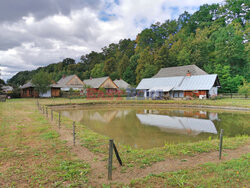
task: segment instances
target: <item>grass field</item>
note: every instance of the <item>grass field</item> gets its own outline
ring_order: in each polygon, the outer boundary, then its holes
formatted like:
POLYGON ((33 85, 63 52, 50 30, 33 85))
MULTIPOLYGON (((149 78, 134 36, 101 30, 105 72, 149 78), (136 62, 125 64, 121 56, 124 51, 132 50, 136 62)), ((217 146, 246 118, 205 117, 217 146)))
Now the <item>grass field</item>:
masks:
MULTIPOLYGON (((114 168, 114 175, 119 177, 123 175, 127 177, 126 179, 116 179, 112 182, 106 182, 106 174, 101 174, 99 179, 93 174, 95 161, 100 160, 100 164, 103 164, 102 168, 106 171, 108 144, 109 138, 98 134, 90 130, 83 125, 77 123, 77 139, 79 142, 79 147, 86 148, 96 156, 91 160, 87 161, 76 152, 72 152, 72 147, 62 138, 62 134, 55 128, 57 122, 52 123, 39 112, 37 108, 35 99, 15 99, 9 100, 5 103, 0 103, 0 187, 35 187, 39 186, 50 187, 60 186, 64 187, 71 186, 111 186, 123 186, 136 187, 160 185, 173 186, 188 186, 193 187, 195 186, 206 187, 217 178, 216 187, 235 187, 235 185, 243 186, 249 178, 246 167, 246 163, 249 159, 249 155, 245 155, 239 159, 234 159, 222 164, 218 166, 214 163, 210 163, 189 169, 178 170, 173 168, 170 172, 157 173, 154 175, 149 175, 150 168, 156 168, 158 163, 164 162, 166 159, 177 160, 192 160, 194 156, 199 156, 203 154, 208 155, 218 151, 218 140, 207 140, 194 143, 189 143, 173 145, 166 145, 161 148, 155 148, 147 150, 138 150, 118 144, 118 148, 123 161, 125 165, 122 167, 118 167, 116 161, 114 168), (235 176, 229 181, 224 181, 222 177, 227 177, 238 168, 239 176, 235 176), (133 180, 136 177, 130 177, 129 173, 136 174, 137 172, 142 174, 144 178, 133 180), (204 178, 198 178, 199 174, 203 174, 204 178), (159 184, 153 184, 156 180, 159 184)), ((230 150, 238 148, 249 143, 249 136, 239 136, 237 137, 224 139, 224 149, 230 150)), ((202 101, 203 105, 237 106, 234 103, 241 107, 249 107, 249 100, 237 100, 225 99, 216 101, 202 101)), ((90 102, 83 99, 59 99, 40 99, 40 104, 46 104, 85 103, 90 102)), ((62 116, 62 130, 71 131, 72 125, 72 121, 62 116)), ((174 103, 183 104, 183 102, 195 104, 199 102, 193 101, 164 101, 164 103, 174 103)), ((138 101, 141 103, 160 103, 160 101, 138 101)), ((58 120, 58 114, 54 112, 54 118, 58 120)), ((115 103, 112 101, 100 101, 104 103, 115 103)), ((128 103, 124 99, 121 103, 128 103)), ((135 101, 128 101, 132 104, 135 101)))

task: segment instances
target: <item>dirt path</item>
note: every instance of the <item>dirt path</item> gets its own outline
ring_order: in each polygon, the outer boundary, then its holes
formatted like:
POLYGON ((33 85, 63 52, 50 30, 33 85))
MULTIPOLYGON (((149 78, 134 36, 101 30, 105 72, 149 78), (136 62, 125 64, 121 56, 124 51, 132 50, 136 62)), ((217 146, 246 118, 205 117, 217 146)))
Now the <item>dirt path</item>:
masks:
MULTIPOLYGON (((153 173, 156 174, 163 172, 174 171, 182 169, 192 168, 196 166, 204 163, 211 162, 217 163, 235 158, 239 158, 242 154, 249 153, 250 151, 249 143, 239 148, 234 150, 223 150, 223 154, 227 154, 222 156, 222 160, 218 160, 218 151, 214 152, 198 154, 198 155, 190 157, 191 156, 186 156, 180 159, 168 158, 161 162, 156 163, 151 166, 144 169, 132 168, 128 168, 125 173, 121 173, 121 168, 115 160, 115 164, 116 170, 113 170, 113 178, 112 182, 116 182, 129 183, 132 179, 141 178, 153 173)), ((107 161, 103 161, 104 155, 98 154, 93 153, 86 148, 82 146, 77 139, 74 147, 73 143, 72 130, 67 130, 63 125, 61 129, 58 129, 57 125, 53 122, 54 126, 53 127, 57 130, 60 135, 60 139, 67 141, 67 145, 72 148, 72 152, 77 155, 78 158, 83 160, 90 164, 92 170, 89 178, 90 180, 90 184, 94 186, 102 185, 103 184, 107 184, 111 182, 107 180, 107 161)))

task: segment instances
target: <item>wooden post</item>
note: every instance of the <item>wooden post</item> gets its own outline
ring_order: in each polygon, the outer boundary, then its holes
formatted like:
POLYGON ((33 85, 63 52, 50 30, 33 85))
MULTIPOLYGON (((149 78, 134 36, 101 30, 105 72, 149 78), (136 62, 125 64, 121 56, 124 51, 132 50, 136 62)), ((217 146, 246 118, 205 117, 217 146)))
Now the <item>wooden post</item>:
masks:
POLYGON ((220 135, 220 139, 219 152, 219 159, 221 159, 222 152, 222 148, 223 136, 223 129, 221 129, 220 135))
POLYGON ((53 121, 53 110, 51 108, 51 121, 53 121))
POLYGON ((75 146, 75 120, 73 123, 73 143, 75 146))
POLYGON ((46 107, 46 116, 48 119, 48 107, 46 107))
POLYGON ((61 121, 60 123, 61 119, 61 112, 59 112, 59 114, 58 125, 60 130, 61 125, 61 121))
POLYGON ((112 180, 112 167, 113 153, 113 141, 111 138, 109 141, 109 152, 108 167, 108 180, 112 180))
POLYGON ((42 112, 44 115, 44 105, 42 108, 42 112))

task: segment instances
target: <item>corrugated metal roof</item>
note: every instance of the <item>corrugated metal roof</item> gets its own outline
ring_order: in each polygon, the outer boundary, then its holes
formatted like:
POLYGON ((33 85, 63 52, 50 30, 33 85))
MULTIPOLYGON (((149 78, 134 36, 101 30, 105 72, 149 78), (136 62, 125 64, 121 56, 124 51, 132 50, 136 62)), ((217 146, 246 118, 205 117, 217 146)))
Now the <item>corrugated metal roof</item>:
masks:
POLYGON ((89 79, 83 81, 86 85, 91 86, 93 88, 98 88, 110 77, 106 76, 108 77, 95 78, 89 79))
POLYGON ((156 78, 152 78, 142 79, 136 89, 145 89, 160 88, 168 88, 172 87, 174 91, 179 91, 198 90, 210 90, 213 86, 217 78, 217 74, 213 74, 211 75, 204 75, 188 76, 170 77, 156 78))
POLYGON ((136 89, 142 90, 143 89, 150 89, 155 87, 160 88, 172 87, 173 88, 177 86, 182 81, 184 77, 182 76, 180 77, 171 77, 155 78, 150 78, 142 79, 140 83, 139 84, 136 89))
POLYGON ((195 65, 187 65, 185 66, 172 67, 164 68, 160 69, 160 71, 153 77, 155 78, 164 77, 168 77, 185 76, 189 71, 191 74, 192 75, 205 75, 209 74, 207 73, 195 65))
POLYGON ((210 90, 213 86, 216 80, 217 76, 217 74, 213 74, 209 75, 204 75, 190 76, 186 76, 182 82, 179 86, 174 88, 174 90, 180 90, 184 91, 193 90, 210 90))
POLYGON ((116 79, 114 82, 118 87, 122 89, 126 89, 131 87, 128 83, 121 79, 119 80, 116 79))

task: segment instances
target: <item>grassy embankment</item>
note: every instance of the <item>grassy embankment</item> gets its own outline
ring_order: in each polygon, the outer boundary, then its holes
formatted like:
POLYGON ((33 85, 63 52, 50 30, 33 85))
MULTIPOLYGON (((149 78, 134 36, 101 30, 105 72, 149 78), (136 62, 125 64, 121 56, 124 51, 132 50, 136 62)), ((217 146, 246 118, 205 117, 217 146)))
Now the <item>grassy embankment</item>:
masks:
POLYGON ((0 187, 35 187, 42 186, 47 187, 63 185, 63 186, 72 185, 86 185, 88 182, 87 174, 89 173, 90 169, 89 165, 79 159, 70 152, 70 148, 66 147, 65 143, 58 138, 59 134, 54 130, 52 129, 51 125, 42 114, 38 112, 33 100, 11 100, 5 103, 0 103, 0 187))
POLYGON ((97 99, 87 99, 89 100, 83 99, 72 99, 60 98, 56 98, 54 99, 41 99, 41 104, 63 104, 78 103, 76 104, 83 103, 111 103, 132 104, 157 104, 186 105, 193 105, 202 106, 200 105, 209 106, 232 107, 235 107, 250 108, 250 99, 228 99, 208 100, 198 100, 200 99, 194 100, 128 100, 125 98, 117 98, 97 99))
POLYGON ((148 187, 204 187, 247 187, 249 184, 249 180, 250 176, 249 171, 249 166, 250 154, 245 154, 241 158, 232 160, 218 164, 210 163, 202 164, 195 168, 186 170, 180 170, 175 172, 171 172, 156 174, 151 174, 144 178, 132 180, 128 187, 143 187, 145 184, 148 187))

